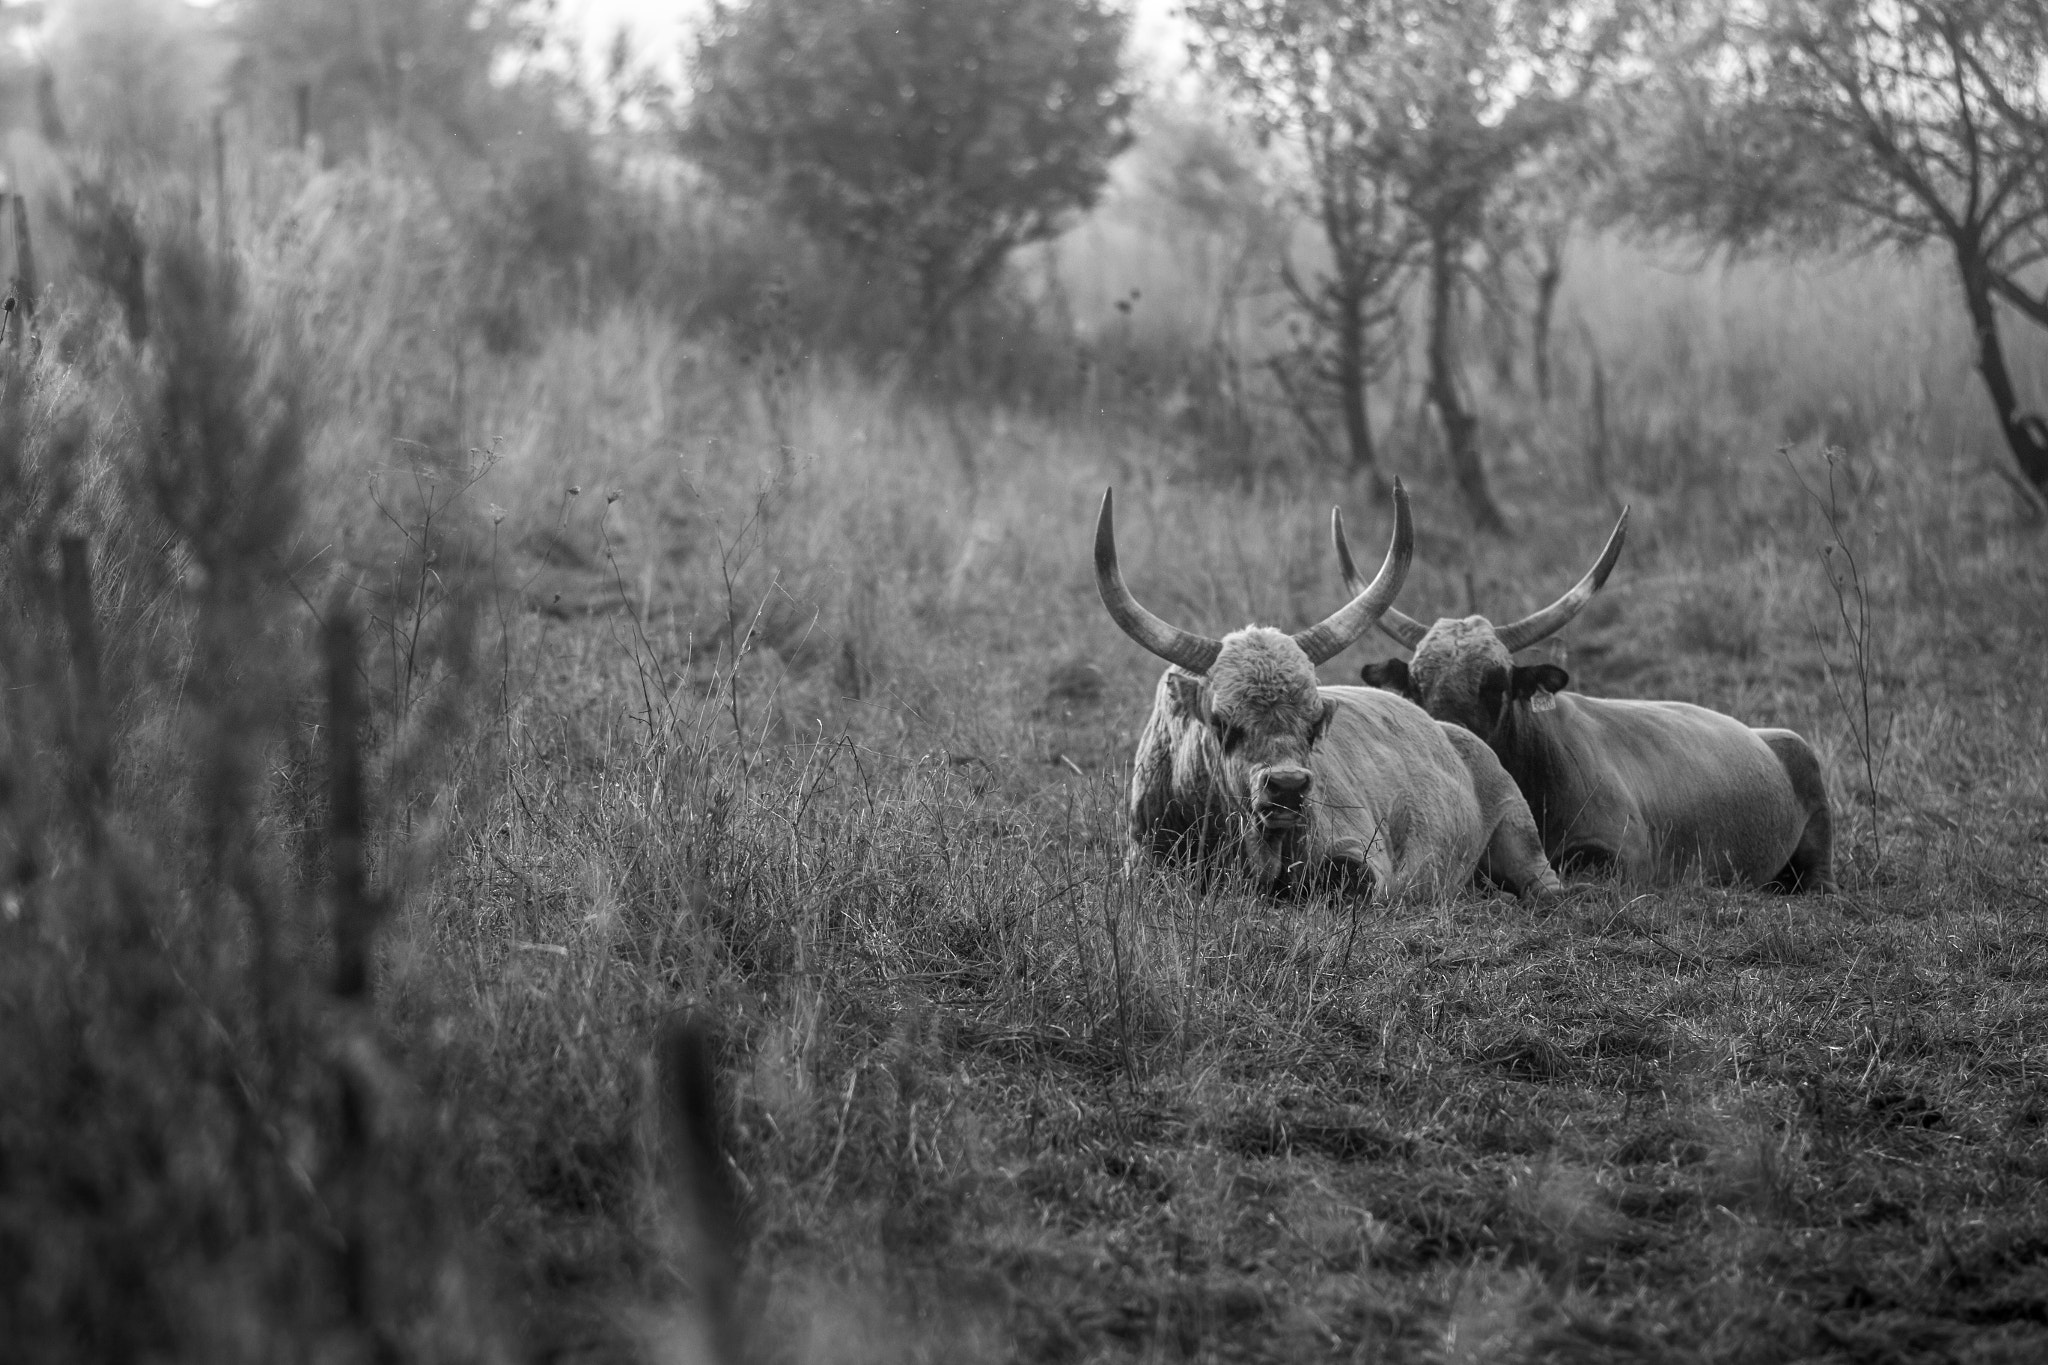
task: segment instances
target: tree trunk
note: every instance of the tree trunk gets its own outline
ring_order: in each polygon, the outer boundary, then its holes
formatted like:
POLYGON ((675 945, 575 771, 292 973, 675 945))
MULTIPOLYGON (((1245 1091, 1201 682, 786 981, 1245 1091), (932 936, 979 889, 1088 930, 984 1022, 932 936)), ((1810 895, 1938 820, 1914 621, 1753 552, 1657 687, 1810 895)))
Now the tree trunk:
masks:
POLYGON ((214 176, 216 193, 216 251, 224 261, 230 256, 232 246, 231 216, 226 179, 227 175, 226 135, 223 110, 215 109, 211 126, 214 176))
POLYGON ((1531 323, 1531 360, 1534 379, 1540 402, 1547 404, 1551 397, 1551 378, 1549 343, 1555 300, 1562 281, 1562 253, 1546 241, 1543 250, 1542 264, 1536 279, 1536 291, 1531 323))
POLYGON ((13 340, 18 347, 31 338, 38 300, 38 284, 25 194, 11 195, 16 264, 16 273, 12 282, 16 313, 13 340))
POLYGON ((1365 299, 1349 291, 1340 306, 1337 385, 1351 473, 1368 476, 1377 498, 1387 492, 1377 467, 1368 412, 1365 299))
POLYGON ((1515 383, 1514 333, 1516 329, 1512 295, 1505 255, 1490 248, 1484 286, 1481 291, 1485 322, 1485 342, 1495 385, 1501 391, 1513 391, 1515 383))
POLYGON ((1317 459, 1334 465, 1338 462, 1337 456, 1312 409, 1310 396, 1302 392, 1289 370, 1286 356, 1275 355, 1267 360, 1267 367, 1308 439, 1314 455, 1317 459))
POLYGON ((1612 495, 1608 475, 1610 437, 1607 416, 1607 399, 1604 366, 1600 352, 1588 327, 1585 338, 1590 367, 1590 388, 1592 433, 1588 455, 1590 476, 1594 488, 1611 501, 1612 495))
POLYGON ((1429 366, 1428 391, 1442 427, 1451 471, 1477 528, 1491 533, 1506 534, 1509 528, 1490 492, 1478 446, 1478 418, 1465 406, 1458 381, 1452 313, 1456 303, 1456 254, 1444 233, 1432 234, 1430 272, 1429 366))
POLYGON ((43 137, 53 147, 63 146, 68 141, 57 101, 54 75, 47 67, 39 72, 37 80, 37 104, 40 126, 43 137))
POLYGON ((1318 171, 1321 228, 1331 254, 1330 273, 1315 301, 1288 277, 1296 299, 1310 303, 1310 318, 1334 331, 1335 357, 1317 376, 1335 387, 1344 432, 1349 473, 1368 477, 1376 499, 1389 493, 1378 471, 1368 411, 1367 387, 1371 345, 1371 310, 1377 291, 1370 263, 1378 252, 1378 239, 1360 197, 1360 184, 1347 168, 1325 164, 1318 171))
POLYGON ((2018 412, 2018 398, 2004 357, 1991 290, 1989 267, 1977 242, 1966 237, 1954 241, 1966 301, 1978 345, 1978 367, 2002 432, 2025 480, 2039 493, 2048 497, 2048 426, 2039 415, 2018 412))

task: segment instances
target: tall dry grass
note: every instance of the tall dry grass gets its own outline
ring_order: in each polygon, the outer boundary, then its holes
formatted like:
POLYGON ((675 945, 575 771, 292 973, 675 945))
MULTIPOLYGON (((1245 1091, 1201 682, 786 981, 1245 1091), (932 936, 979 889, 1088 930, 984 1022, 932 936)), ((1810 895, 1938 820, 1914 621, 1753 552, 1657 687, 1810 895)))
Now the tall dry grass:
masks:
MULTIPOLYGON (((408 988, 468 1010, 450 1072, 487 1109, 519 1116, 507 1185, 576 1227, 607 1226, 625 1193, 636 1040, 682 999, 734 1021, 731 1049, 758 1258, 748 1281, 764 1338, 815 1358, 1007 1356, 1013 1332, 1055 1354, 1108 1349, 1068 1260, 1123 1236, 1149 1179, 1201 1201, 1205 1176, 1139 1167, 1103 1106, 1166 1104, 1200 1150, 1297 1151, 1266 1085, 1344 1091, 1348 1046, 1466 1103, 1457 1057, 1543 1080, 1581 1065, 1490 993, 1466 1023, 1398 1007, 1403 941, 1477 945, 1520 934, 1570 960, 1570 931, 1524 925, 1479 901, 1404 916, 1343 906, 1283 908, 1117 879, 1120 781, 1154 667, 1100 618, 1083 552, 1089 507, 1107 481, 1128 495, 1127 566, 1147 602, 1201 629, 1319 616, 1337 587, 1319 527, 1343 486, 1296 475, 1220 486, 1079 423, 984 411, 965 442, 949 416, 821 366, 792 375, 772 417, 745 368, 645 317, 618 316, 592 334, 560 336, 478 410, 507 435, 489 485, 533 578, 512 658, 545 658, 511 712, 503 791, 485 808, 408 988), (1113 1187, 1043 1185, 1062 1141, 1107 1142, 1113 1187), (1056 1138, 1060 1122, 1111 1125, 1108 1137, 1056 1138), (1038 1233, 1046 1208, 1078 1222, 1038 1233)), ((1862 801, 1854 722, 1826 688, 1824 656, 1841 645, 1820 550, 1830 533, 1798 488, 1820 455, 1781 424, 1854 361, 1837 353, 1766 372, 1769 390, 1743 399, 1710 376, 1739 368, 1707 329, 1684 364, 1639 347, 1610 365, 1609 430, 1622 431, 1597 487, 1584 460, 1585 388, 1546 411, 1510 406, 1497 470, 1525 529, 1512 544, 1473 541, 1437 495, 1408 597, 1416 610, 1525 611, 1577 576, 1620 498, 1637 507, 1626 565, 1569 641, 1568 666, 1590 691, 1690 698, 1813 737, 1833 779, 1850 910, 1676 892, 1672 910, 1599 906, 1580 932, 1633 922, 1683 964, 1754 961, 1820 974, 1853 966, 1860 914, 1891 923, 1885 942, 1911 943, 1916 902, 1993 955, 2027 952, 2013 925, 2036 871, 2027 846, 2045 807, 2029 739, 2041 698, 2011 660, 2039 635, 2037 539, 1996 479, 1960 476, 1890 408, 1879 411, 1884 440, 1844 448, 1843 527, 1866 566, 1875 633, 1874 701, 1892 738, 1883 805, 1862 801), (1880 876, 1866 851, 1879 818, 1897 849, 1880 876)), ((1593 1150, 1577 1173, 1531 1175, 1520 1258, 1583 1269, 1624 1239, 1593 1150)), ((1633 1044, 1696 1090, 1685 1133, 1753 1091, 1686 1055, 1652 1014, 1627 1016, 1633 1044)), ((1605 1310, 1592 1290, 1530 1290, 1510 1315, 1516 1334, 1605 1310)), ((1763 1026, 1752 1011, 1700 992, 1670 1004, 1700 1037, 1763 1026)), ((1544 1144, 1545 1122, 1481 1113, 1462 1143, 1544 1144)), ((1409 1138, 1347 1118, 1328 1139, 1342 1153, 1402 1153, 1409 1138)), ((1399 1275, 1404 1323, 1457 1322, 1466 1310, 1399 1275)), ((1722 1138, 1735 1172, 1771 1121, 1744 1110, 1722 1138)), ((601 1279, 628 1253, 589 1232, 571 1259, 601 1279)), ((1187 1342, 1227 1332, 1228 1318, 1157 1307, 1187 1342)), ((1755 1200, 1779 1209, 1785 1159, 1764 1146, 1755 1200)), ((1503 949, 1476 948, 1489 993, 1511 979, 1503 949)), ((1335 1227, 1306 1234, 1319 1257, 1356 1258, 1335 1227)), ((1246 1237, 1217 1206, 1216 1245, 1246 1237)), ((1278 1337, 1265 1291, 1246 1312, 1278 1337)))
MULTIPOLYGON (((1321 528, 1338 500, 1369 539, 1378 512, 1327 475, 1206 459, 1128 415, 919 396, 914 386, 816 357, 775 364, 647 308, 617 308, 504 356, 457 346, 450 231, 408 184, 345 170, 279 193, 295 209, 244 242, 245 308, 195 258, 185 325, 136 350, 109 324, 14 376, 9 580, 26 624, 9 638, 8 837, 36 868, 6 925, 11 1077, 2 1216, 16 1339, 62 1354, 703 1357, 706 1268, 664 1185, 650 1050, 664 1023, 688 1009, 717 1020, 746 1260, 735 1291, 745 1358, 810 1360, 1275 1356, 1751 1352, 1877 1327, 1836 1299, 1961 1322, 1996 1288, 2021 1308, 2040 1126, 2014 1098, 2033 1072, 2042 830, 2040 537, 1977 459, 1983 437, 1928 266, 1774 267, 1676 278, 1609 244, 1586 247, 1567 296, 1602 358, 1567 363, 1556 402, 1489 393, 1490 459, 1521 534, 1476 541, 1415 445, 1421 541, 1404 608, 1520 613, 1577 577, 1623 499, 1635 506, 1623 566, 1564 642, 1575 684, 1596 693, 1685 697, 1809 735, 1831 773, 1845 898, 1815 903, 1689 886, 1650 898, 1599 886, 1547 917, 1474 894, 1432 905, 1283 904, 1120 873, 1124 767, 1158 666, 1116 633, 1095 601, 1085 540, 1102 486, 1118 486, 1132 586, 1155 610, 1202 630, 1319 619, 1340 588, 1321 528), (363 619, 372 891, 389 899, 368 1031, 410 1103, 374 1182, 341 1161, 321 890, 332 864, 318 658, 305 637, 340 594, 363 619), (1799 490, 1826 442, 1841 449, 1840 527, 1869 593, 1872 703, 1890 739, 1880 802, 1862 801, 1855 725, 1825 684, 1841 648, 1821 517, 1799 490), (108 713, 103 787, 81 728, 57 545, 69 533, 92 544, 108 713), (1800 1280, 1791 1251, 1830 1235, 1865 1255, 1864 1279, 1800 1280), (100 827, 132 859, 134 895, 83 852, 100 827), (1938 1232, 1963 1269, 1923 1268, 1913 1248, 1938 1232)), ((1370 645, 1325 670, 1348 682, 1370 645)))
MULTIPOLYGON (((322 885, 361 858, 340 845, 341 815, 318 777, 340 707, 319 708, 322 676, 304 604, 303 409, 291 354, 246 307, 236 272, 188 238, 167 237, 151 256, 153 342, 137 349, 114 327, 86 354, 21 345, 4 357, 5 576, 14 619, 6 639, 9 875, 4 932, 10 1100, 5 1125, 6 1340, 26 1358, 269 1358, 302 1351, 502 1357, 489 1278, 461 1226, 451 1168, 435 1147, 436 1123, 347 989, 329 990, 322 885)), ((373 751, 392 752, 392 708, 383 705, 373 751)), ((332 657, 332 676, 355 682, 354 651, 332 657)), ((379 851, 402 856, 408 840, 384 839, 379 851)), ((336 598, 330 624, 353 609, 336 598)))

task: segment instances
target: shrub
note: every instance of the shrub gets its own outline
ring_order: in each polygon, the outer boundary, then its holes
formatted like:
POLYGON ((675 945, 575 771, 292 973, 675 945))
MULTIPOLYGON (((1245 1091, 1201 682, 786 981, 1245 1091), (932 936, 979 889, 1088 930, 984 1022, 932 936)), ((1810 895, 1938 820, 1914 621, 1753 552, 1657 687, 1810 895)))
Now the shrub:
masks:
POLYGON ((1119 63, 1125 19, 1096 0, 969 0, 935 7, 910 0, 754 1, 739 8, 716 7, 697 48, 694 98, 683 142, 724 185, 763 195, 811 232, 854 253, 868 269, 904 285, 927 339, 934 338, 961 303, 986 291, 1015 247, 1048 238, 1098 197, 1109 160, 1128 145, 1130 99, 1119 63))

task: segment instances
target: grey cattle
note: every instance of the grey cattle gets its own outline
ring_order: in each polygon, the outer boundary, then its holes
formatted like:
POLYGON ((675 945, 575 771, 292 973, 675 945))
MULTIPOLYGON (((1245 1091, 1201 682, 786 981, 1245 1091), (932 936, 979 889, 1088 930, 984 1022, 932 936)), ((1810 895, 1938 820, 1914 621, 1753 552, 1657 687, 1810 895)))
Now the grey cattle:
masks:
POLYGON ((1398 591, 1412 553, 1412 524, 1405 492, 1397 482, 1395 535, 1379 575, 1326 621, 1292 635, 1254 624, 1214 640, 1167 624, 1137 602, 1122 580, 1115 551, 1112 494, 1103 497, 1095 543, 1096 583, 1107 610, 1129 636, 1169 663, 1138 746, 1130 798, 1131 857, 1235 862, 1266 891, 1329 883, 1391 897, 1435 895, 1467 885, 1479 871, 1513 892, 1549 897, 1562 890, 1543 853, 1530 811, 1486 745, 1395 695, 1369 687, 1319 687, 1314 667, 1339 653, 1370 628, 1398 591))
MULTIPOLYGON (((1459 725, 1485 740, 1527 799, 1548 855, 1559 866, 1605 867, 1637 882, 1667 883, 1696 872, 1708 880, 1796 890, 1833 891, 1831 816, 1819 761, 1808 742, 1791 730, 1754 728, 1719 712, 1682 702, 1596 699, 1564 691, 1570 676, 1554 663, 1517 665, 1510 656, 1564 628, 1607 580, 1622 546, 1627 518, 1625 508, 1596 564, 1563 598, 1520 621, 1497 627, 1481 616, 1440 620, 1428 627, 1390 607, 1376 624, 1411 651, 1413 658, 1366 665, 1360 677, 1421 704, 1434 718, 1459 725)), ((1333 518, 1333 538, 1346 584, 1358 581, 1338 516, 1333 518)))

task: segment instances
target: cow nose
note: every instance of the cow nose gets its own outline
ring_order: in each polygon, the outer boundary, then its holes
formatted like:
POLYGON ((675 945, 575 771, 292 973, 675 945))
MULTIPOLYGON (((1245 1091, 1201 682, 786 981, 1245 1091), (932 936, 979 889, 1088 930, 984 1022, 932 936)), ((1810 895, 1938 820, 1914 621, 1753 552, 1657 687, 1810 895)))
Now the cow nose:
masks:
POLYGON ((1308 792, 1312 779, 1310 772, 1300 768, 1273 769, 1265 775, 1265 792, 1267 799, 1275 804, 1298 807, 1308 792))

